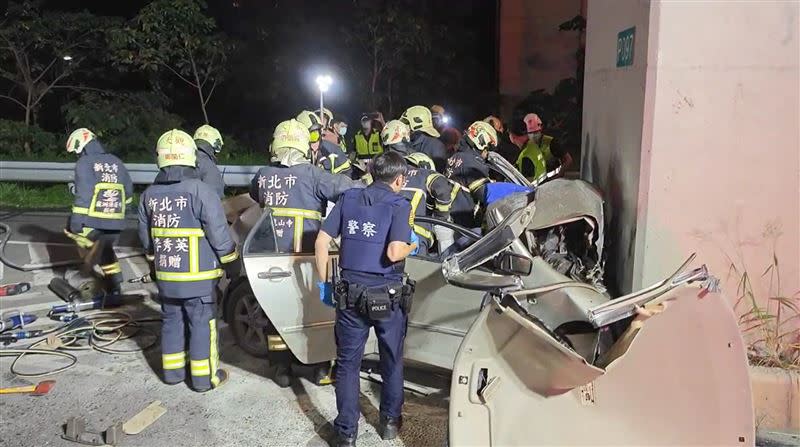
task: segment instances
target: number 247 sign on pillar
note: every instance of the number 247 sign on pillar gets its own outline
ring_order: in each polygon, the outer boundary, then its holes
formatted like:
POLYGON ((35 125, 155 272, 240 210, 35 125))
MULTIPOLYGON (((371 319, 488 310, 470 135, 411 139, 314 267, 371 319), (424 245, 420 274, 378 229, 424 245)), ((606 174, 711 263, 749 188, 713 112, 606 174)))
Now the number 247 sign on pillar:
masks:
POLYGON ((631 27, 618 33, 617 42, 617 52, 616 67, 625 67, 633 65, 635 45, 635 27, 631 27))

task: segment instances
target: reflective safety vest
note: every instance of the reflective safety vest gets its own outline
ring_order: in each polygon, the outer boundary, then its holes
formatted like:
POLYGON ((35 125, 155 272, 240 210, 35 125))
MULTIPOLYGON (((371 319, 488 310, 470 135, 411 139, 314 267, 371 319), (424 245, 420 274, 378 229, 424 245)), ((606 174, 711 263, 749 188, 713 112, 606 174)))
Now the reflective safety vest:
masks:
POLYGON ((371 132, 368 140, 360 129, 355 135, 355 144, 356 154, 358 158, 372 158, 383 153, 383 148, 380 139, 379 132, 371 132))
POLYGON ((290 167, 278 166, 269 166, 261 168, 255 175, 251 184, 251 197, 263 207, 271 208, 274 228, 278 245, 277 250, 282 253, 301 252, 312 252, 317 234, 321 226, 322 214, 326 209, 328 201, 336 202, 340 194, 357 183, 342 175, 333 175, 309 164, 301 164, 290 167))
POLYGON ((133 191, 132 182, 125 166, 119 158, 111 154, 106 153, 98 141, 94 140, 88 143, 75 165, 75 199, 72 209, 72 221, 70 226, 72 230, 79 231, 83 227, 105 230, 122 230, 125 226, 125 220, 126 205, 132 202, 133 191))
POLYGON ((388 190, 370 204, 363 198, 368 190, 349 190, 343 194, 340 204, 341 208, 341 233, 340 266, 344 269, 360 272, 388 275, 403 270, 404 262, 392 263, 386 255, 389 233, 392 221, 393 207, 402 203, 406 199, 388 190))
POLYGON ((221 201, 212 189, 197 179, 187 179, 176 183, 156 184, 148 188, 141 196, 140 211, 140 236, 146 249, 152 258, 159 291, 164 296, 172 298, 193 298, 212 294, 215 281, 224 275, 220 265, 237 260, 238 254, 228 229, 221 201))
POLYGON ((538 145, 530 139, 520 153, 516 162, 516 167, 528 180, 533 181, 546 174, 547 170, 546 165, 547 160, 552 157, 550 146, 553 138, 547 135, 543 136, 541 145, 538 145), (530 170, 527 168, 523 168, 523 160, 528 160, 533 167, 534 172, 523 172, 530 170))

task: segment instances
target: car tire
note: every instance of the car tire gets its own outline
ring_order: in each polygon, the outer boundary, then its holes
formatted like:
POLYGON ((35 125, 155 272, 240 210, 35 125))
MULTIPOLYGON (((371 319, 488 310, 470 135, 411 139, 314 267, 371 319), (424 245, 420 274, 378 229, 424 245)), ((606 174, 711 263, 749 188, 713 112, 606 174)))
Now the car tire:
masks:
POLYGON ((260 306, 248 282, 244 282, 236 287, 227 298, 225 312, 227 322, 230 327, 237 345, 249 355, 260 358, 266 358, 268 354, 267 343, 267 334, 273 325, 260 306))

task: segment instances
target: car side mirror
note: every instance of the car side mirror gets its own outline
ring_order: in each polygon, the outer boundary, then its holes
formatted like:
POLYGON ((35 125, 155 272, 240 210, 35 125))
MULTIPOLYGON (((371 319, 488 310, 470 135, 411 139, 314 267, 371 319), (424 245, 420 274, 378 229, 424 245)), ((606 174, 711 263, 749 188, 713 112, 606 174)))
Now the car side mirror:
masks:
POLYGON ((504 274, 511 275, 526 276, 530 274, 532 270, 532 260, 526 256, 507 251, 500 254, 494 261, 494 269, 504 274))

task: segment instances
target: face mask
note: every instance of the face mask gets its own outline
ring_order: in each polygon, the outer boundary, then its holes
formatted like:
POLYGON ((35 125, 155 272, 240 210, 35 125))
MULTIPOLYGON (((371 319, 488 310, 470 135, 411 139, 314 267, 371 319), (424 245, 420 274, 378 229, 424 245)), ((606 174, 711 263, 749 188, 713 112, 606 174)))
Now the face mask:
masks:
POLYGON ((347 131, 347 127, 346 126, 342 126, 340 127, 338 132, 340 136, 345 136, 347 131))

